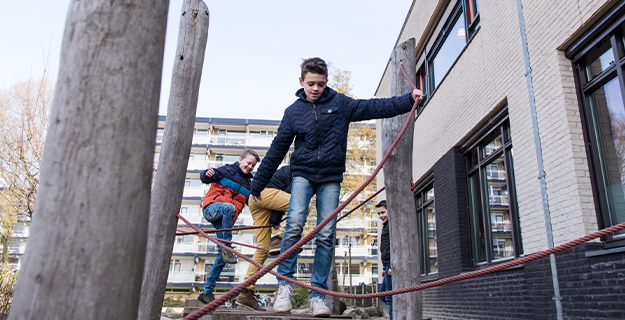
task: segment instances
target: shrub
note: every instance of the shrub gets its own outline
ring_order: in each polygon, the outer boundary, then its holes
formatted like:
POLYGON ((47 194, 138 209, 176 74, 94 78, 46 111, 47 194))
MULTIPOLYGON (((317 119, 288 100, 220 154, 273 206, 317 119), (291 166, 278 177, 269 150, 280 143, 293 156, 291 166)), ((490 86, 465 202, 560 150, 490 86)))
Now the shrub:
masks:
POLYGON ((294 290, 294 294, 292 296, 292 301, 293 307, 297 309, 297 308, 308 307, 309 305, 309 293, 308 289, 300 287, 294 290))
POLYGON ((3 269, 0 270, 0 319, 4 319, 7 317, 12 300, 15 284, 17 277, 17 273, 11 270, 3 269))
POLYGON ((182 296, 177 296, 176 298, 169 296, 170 297, 165 297, 163 304, 163 307, 168 307, 175 308, 184 307, 184 299, 182 299, 182 296))

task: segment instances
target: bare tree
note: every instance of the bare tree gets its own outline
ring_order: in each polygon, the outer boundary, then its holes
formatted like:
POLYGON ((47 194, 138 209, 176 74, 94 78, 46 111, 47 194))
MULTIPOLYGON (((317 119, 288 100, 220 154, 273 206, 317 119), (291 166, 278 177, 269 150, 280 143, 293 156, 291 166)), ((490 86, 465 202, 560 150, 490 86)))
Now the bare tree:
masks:
POLYGON ((40 81, 31 80, 13 85, 9 90, 0 92, 0 125, 3 133, 0 137, 0 186, 2 190, 0 194, 0 217, 1 221, 0 232, 0 241, 3 251, 1 262, 5 264, 8 258, 8 249, 12 228, 16 223, 19 215, 32 216, 39 180, 42 156, 43 145, 47 128, 53 93, 53 85, 46 79, 44 71, 44 76, 40 81))
POLYGON ((0 184, 4 189, 1 194, 17 212, 23 213, 32 216, 37 189, 39 182, 43 146, 48 123, 53 94, 53 86, 45 77, 38 81, 31 80, 14 85, 9 91, 0 93, 0 123, 3 133, 0 137, 0 184))

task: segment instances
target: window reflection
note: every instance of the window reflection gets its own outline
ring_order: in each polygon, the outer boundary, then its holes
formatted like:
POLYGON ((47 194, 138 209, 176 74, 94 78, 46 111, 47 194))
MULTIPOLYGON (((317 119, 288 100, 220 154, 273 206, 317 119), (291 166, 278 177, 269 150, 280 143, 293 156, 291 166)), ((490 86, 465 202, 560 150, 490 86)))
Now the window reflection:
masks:
POLYGON ((614 64, 614 57, 611 45, 609 38, 606 38, 592 49, 588 53, 584 58, 586 64, 587 74, 587 80, 590 81, 595 77, 614 64))
POLYGON ((436 56, 432 62, 432 74, 435 89, 437 87, 463 49, 466 44, 466 33, 463 20, 461 19, 457 19, 450 33, 447 37, 436 56))
MULTIPOLYGON (((604 178, 603 183, 606 191, 607 203, 610 213, 610 218, 613 225, 625 221, 625 193, 624 189, 625 181, 625 110, 617 77, 591 94, 590 107, 593 113, 598 147, 601 152, 599 155, 604 178)), ((617 234, 625 234, 625 232, 621 231, 617 234)))

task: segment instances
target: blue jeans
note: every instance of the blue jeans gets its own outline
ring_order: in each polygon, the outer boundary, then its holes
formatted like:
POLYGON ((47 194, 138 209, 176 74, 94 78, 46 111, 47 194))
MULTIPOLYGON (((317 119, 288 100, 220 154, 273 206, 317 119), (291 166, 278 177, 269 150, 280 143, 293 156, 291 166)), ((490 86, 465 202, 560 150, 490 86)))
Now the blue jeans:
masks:
MULTIPOLYGON (((229 203, 212 203, 204 208, 203 213, 204 218, 208 221, 213 220, 212 224, 215 229, 223 229, 232 228, 236 210, 233 204, 229 203)), ((223 248, 218 247, 218 254, 210 271, 206 279, 206 282, 204 286, 204 292, 209 293, 213 292, 217 280, 225 264, 220 254, 223 248)), ((216 238, 227 240, 232 240, 232 231, 226 231, 224 232, 216 232, 216 238)), ((230 243, 223 243, 226 245, 231 247, 230 243)))
MULTIPOLYGON (((305 178, 296 176, 292 181, 292 190, 289 208, 280 251, 284 252, 300 240, 303 229, 307 219, 308 209, 312 196, 316 193, 317 225, 332 213, 338 206, 340 190, 340 183, 327 183, 319 185, 314 185, 305 178)), ((316 235, 316 248, 310 284, 313 286, 322 289, 328 289, 326 281, 330 270, 333 257, 334 240, 336 221, 336 216, 316 235)), ((277 272, 292 279, 296 271, 298 252, 296 251, 279 265, 277 272)), ((326 295, 311 290, 308 296, 322 298, 326 295)), ((279 279, 278 283, 282 285, 291 284, 285 280, 279 279)))
MULTIPOLYGON (((388 267, 384 267, 385 275, 382 282, 380 289, 380 292, 390 291, 393 290, 392 287, 392 276, 388 274, 388 270, 391 268, 387 266, 388 267)), ((394 319, 393 318, 392 313, 392 295, 390 296, 381 297, 382 302, 383 301, 387 304, 390 320, 394 319)))

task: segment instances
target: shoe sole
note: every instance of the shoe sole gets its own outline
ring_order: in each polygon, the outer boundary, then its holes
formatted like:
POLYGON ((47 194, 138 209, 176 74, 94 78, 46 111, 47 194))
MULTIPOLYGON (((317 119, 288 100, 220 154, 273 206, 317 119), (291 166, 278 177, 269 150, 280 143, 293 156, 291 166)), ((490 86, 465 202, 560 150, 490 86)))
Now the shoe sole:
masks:
POLYGON ((280 254, 280 250, 279 248, 277 249, 272 249, 269 251, 269 255, 276 256, 274 255, 278 255, 280 254))
POLYGON ((292 311, 292 306, 289 308, 275 308, 274 306, 274 312, 279 313, 290 313, 291 309, 292 311))
POLYGON ((317 313, 316 315, 313 311, 313 317, 329 317, 331 316, 331 312, 328 310, 329 311, 324 311, 321 313, 317 313))
POLYGON ((224 257, 220 255, 220 256, 225 263, 234 264, 236 264, 238 260, 236 256, 235 256, 233 260, 228 260, 224 258, 224 257))
POLYGON ((255 309, 245 304, 241 303, 237 301, 235 301, 236 304, 241 307, 248 310, 253 311, 260 311, 262 312, 267 310, 261 310, 255 309))

